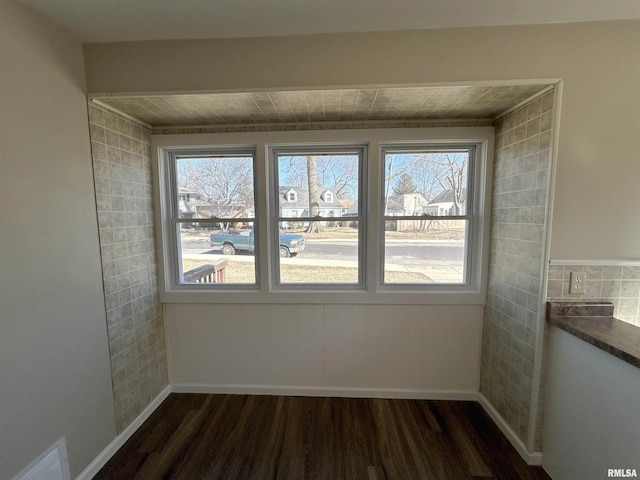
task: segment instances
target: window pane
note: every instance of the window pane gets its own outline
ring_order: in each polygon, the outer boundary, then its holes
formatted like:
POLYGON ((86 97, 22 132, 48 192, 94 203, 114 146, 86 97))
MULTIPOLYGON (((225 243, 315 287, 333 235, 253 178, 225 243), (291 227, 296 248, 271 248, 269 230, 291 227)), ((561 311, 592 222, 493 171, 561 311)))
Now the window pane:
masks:
POLYGON ((306 233, 309 229, 309 222, 280 222, 279 246, 280 250, 280 283, 325 283, 330 284, 340 283, 359 284, 359 246, 358 221, 344 219, 340 221, 331 221, 311 222, 317 233, 306 233))
POLYGON ((181 269, 182 273, 181 282, 186 284, 199 283, 256 284, 256 261, 254 249, 253 222, 246 222, 226 223, 179 223, 178 228, 178 245, 181 255, 181 269))
POLYGON ((465 282, 465 241, 469 222, 465 220, 426 220, 418 227, 408 222, 415 222, 399 220, 387 220, 387 228, 396 227, 385 232, 384 283, 410 283, 414 284, 437 283, 447 283, 460 284, 465 282))
POLYGON ((278 209, 280 218, 307 217, 321 216, 325 217, 358 216, 359 160, 360 156, 356 154, 320 154, 294 155, 277 154, 278 182, 278 209))
POLYGON ((449 215, 465 215, 467 211, 467 192, 469 157, 469 151, 408 151, 404 152, 386 152, 384 157, 385 163, 385 179, 384 194, 385 216, 419 216, 425 214, 438 216, 449 215))
POLYGON ((176 157, 176 177, 178 189, 176 203, 178 207, 179 218, 255 218, 253 167, 253 156, 204 156, 200 157, 176 157))

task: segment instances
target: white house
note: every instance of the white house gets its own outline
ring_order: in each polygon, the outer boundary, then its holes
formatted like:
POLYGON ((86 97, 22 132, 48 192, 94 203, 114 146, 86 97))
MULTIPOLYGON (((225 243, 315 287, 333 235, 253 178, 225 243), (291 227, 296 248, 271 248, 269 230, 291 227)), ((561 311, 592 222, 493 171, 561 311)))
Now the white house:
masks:
POLYGON ((388 201, 389 203, 393 202, 402 208, 404 216, 410 216, 421 215, 423 212, 423 206, 427 204, 427 202, 423 195, 419 193, 410 193, 412 194, 394 195, 389 197, 388 201))
POLYGON ((424 205, 423 206, 423 213, 429 215, 438 216, 459 215, 463 215, 466 210, 466 187, 462 192, 460 205, 458 213, 456 210, 454 200, 454 191, 451 189, 446 190, 438 195, 430 202, 424 205))
POLYGON ((191 190, 180 188, 178 195, 179 199, 178 206, 181 218, 198 218, 198 206, 207 206, 211 205, 210 203, 205 201, 199 193, 191 190))

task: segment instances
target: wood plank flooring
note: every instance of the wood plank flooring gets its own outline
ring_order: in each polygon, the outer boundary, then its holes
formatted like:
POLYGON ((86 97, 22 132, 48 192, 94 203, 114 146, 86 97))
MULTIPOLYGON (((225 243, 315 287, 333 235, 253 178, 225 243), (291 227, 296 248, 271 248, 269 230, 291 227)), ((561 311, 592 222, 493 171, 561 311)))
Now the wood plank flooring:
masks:
POLYGON ((541 468, 528 467, 478 404, 474 402, 230 395, 172 394, 168 398, 96 476, 94 480, 121 479, 147 480, 174 479, 186 480, 215 479, 328 479, 404 480, 493 479, 550 479, 541 468))

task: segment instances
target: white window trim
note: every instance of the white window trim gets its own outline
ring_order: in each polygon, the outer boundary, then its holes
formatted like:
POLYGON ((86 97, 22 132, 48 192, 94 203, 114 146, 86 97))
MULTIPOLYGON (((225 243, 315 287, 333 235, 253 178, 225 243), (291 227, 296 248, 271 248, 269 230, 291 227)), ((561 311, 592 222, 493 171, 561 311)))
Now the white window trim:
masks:
MULTIPOLYGON (((452 128, 429 128, 272 132, 212 134, 158 135, 152 137, 152 149, 154 173, 154 190, 160 298, 163 303, 271 303, 382 304, 464 304, 483 305, 485 301, 489 245, 489 230, 494 134, 493 127, 458 127, 452 128), (381 147, 396 144, 429 145, 442 143, 477 144, 477 173, 475 195, 478 210, 473 229, 474 247, 472 273, 469 286, 428 285, 419 289, 388 288, 380 283, 381 261, 382 257, 379 220, 369 221, 367 226, 365 251, 365 288, 349 289, 337 284, 335 289, 323 289, 318 291, 296 290, 293 286, 285 291, 274 289, 271 278, 272 259, 270 255, 259 255, 257 268, 259 277, 258 285, 234 289, 210 289, 196 288, 189 285, 175 285, 173 267, 175 248, 170 233, 169 211, 170 205, 170 184, 166 153, 172 149, 199 150, 206 148, 242 149, 251 148, 256 150, 255 188, 257 225, 266 226, 271 218, 270 175, 268 164, 268 148, 314 145, 332 146, 362 144, 368 145, 367 192, 368 219, 379 219, 381 206, 380 198, 383 180, 380 173, 381 147)), ((256 249, 261 252, 272 252, 273 235, 259 234, 257 240, 256 249)))
MULTIPOLYGON (((253 159, 254 192, 256 181, 256 161, 255 148, 251 146, 238 148, 234 147, 230 148, 209 147, 193 149, 189 148, 176 148, 166 154, 164 161, 166 169, 167 202, 164 206, 164 217, 166 224, 163 224, 162 228, 169 239, 170 247, 170 260, 165 259, 163 266, 171 277, 165 280, 177 291, 185 291, 193 288, 203 290, 210 288, 205 284, 195 285, 179 283, 178 278, 182 278, 181 253, 177 248, 179 225, 186 220, 190 223, 199 223, 208 224, 215 223, 219 220, 207 219, 181 218, 183 222, 179 222, 180 214, 179 205, 173 201, 180 197, 175 170, 177 158, 185 154, 193 154, 205 156, 211 154, 224 156, 237 155, 253 159)), ((261 253, 256 245, 254 249, 256 276, 256 283, 231 285, 225 284, 215 285, 217 290, 254 290, 259 280, 259 260, 261 253)), ((257 216, 253 218, 218 218, 221 220, 240 223, 247 221, 252 223, 255 232, 259 232, 260 228, 257 216)), ((254 193, 254 207, 256 197, 254 193)))

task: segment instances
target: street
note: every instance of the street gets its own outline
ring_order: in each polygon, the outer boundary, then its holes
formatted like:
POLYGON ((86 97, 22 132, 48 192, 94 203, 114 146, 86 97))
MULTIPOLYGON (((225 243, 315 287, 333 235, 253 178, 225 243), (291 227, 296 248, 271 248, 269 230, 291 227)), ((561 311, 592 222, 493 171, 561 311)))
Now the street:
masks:
MULTIPOLYGON (((404 240, 387 242, 385 249, 387 261, 400 260, 404 265, 420 264, 427 260, 432 264, 436 263, 447 264, 463 261, 464 252, 463 243, 454 241, 446 242, 415 242, 404 240)), ((356 241, 347 240, 312 240, 307 242, 305 250, 300 254, 299 258, 326 260, 341 260, 352 261, 357 259, 358 249, 356 241)), ((182 242, 182 254, 220 254, 219 247, 210 248, 208 238, 184 238, 182 242)))

